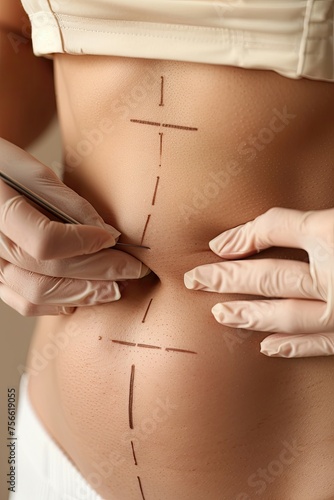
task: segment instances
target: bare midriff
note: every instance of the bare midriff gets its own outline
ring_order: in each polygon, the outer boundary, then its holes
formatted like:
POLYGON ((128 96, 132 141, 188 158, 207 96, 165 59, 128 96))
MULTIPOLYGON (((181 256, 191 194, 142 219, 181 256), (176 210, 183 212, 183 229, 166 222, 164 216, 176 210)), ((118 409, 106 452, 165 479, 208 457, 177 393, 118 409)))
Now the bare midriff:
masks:
MULTIPOLYGON (((73 315, 40 318, 29 353, 29 396, 47 431, 91 485, 106 500, 245 500, 249 498, 315 500, 334 497, 334 359, 330 357, 295 359, 269 358, 260 353, 260 341, 269 334, 225 327, 216 322, 210 310, 219 301, 259 298, 251 295, 207 293, 185 289, 182 275, 197 265, 221 260, 209 250, 208 241, 222 232, 250 220, 274 206, 306 210, 331 208, 334 204, 334 84, 285 78, 271 71, 249 70, 225 66, 128 58, 58 55, 54 58, 58 108, 66 166, 64 182, 88 200, 106 221, 122 232, 120 241, 148 245, 150 250, 132 248, 127 251, 149 266, 153 272, 143 279, 130 282, 119 301, 94 307, 77 308, 73 315)), ((273 248, 250 258, 286 258, 308 261, 305 250, 273 248)))

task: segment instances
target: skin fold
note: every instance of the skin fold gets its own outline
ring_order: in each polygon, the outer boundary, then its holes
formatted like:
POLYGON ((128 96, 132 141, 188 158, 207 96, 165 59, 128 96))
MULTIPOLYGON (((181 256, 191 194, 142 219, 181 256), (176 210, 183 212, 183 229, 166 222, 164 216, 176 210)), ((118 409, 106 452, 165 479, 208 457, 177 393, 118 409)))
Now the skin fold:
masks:
MULTIPOLYGON (((333 358, 271 359, 260 354, 260 342, 268 334, 218 325, 210 311, 214 304, 230 300, 259 298, 253 295, 204 293, 188 290, 183 283, 184 273, 199 265, 219 261, 207 243, 223 231, 248 221, 274 206, 306 210, 330 208, 333 204, 333 165, 334 96, 331 84, 306 80, 290 80, 272 72, 190 63, 126 58, 56 55, 54 59, 57 102, 63 142, 64 182, 90 202, 107 223, 121 231, 120 241, 148 245, 151 250, 126 249, 153 271, 149 276, 128 283, 120 301, 95 307, 78 308, 72 316, 44 317, 39 320, 28 357, 29 393, 36 412, 50 434, 91 485, 104 499, 117 499, 202 500, 246 500, 250 498, 316 500, 333 497, 334 408, 333 385, 334 362, 333 358)), ((273 258, 292 259, 308 262, 305 250, 272 247, 249 259, 273 258)))

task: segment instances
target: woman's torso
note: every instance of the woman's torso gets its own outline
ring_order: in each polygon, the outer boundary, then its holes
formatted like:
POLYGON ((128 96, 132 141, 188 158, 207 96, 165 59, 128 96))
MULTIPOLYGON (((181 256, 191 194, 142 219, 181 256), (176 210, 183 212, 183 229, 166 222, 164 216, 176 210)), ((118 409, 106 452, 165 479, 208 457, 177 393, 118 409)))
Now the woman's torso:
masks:
MULTIPOLYGON (((218 301, 257 297, 193 292, 183 286, 183 274, 194 266, 219 260, 208 248, 208 241, 226 229, 247 222, 274 205, 305 210, 333 207, 334 95, 331 83, 287 79, 269 71, 255 71, 223 66, 127 58, 56 55, 54 60, 58 108, 64 146, 65 182, 93 204, 104 219, 122 232, 121 241, 147 244, 151 250, 131 249, 131 253, 150 267, 155 273, 128 285, 120 302, 89 308, 78 308, 73 315, 40 319, 30 350, 30 394, 34 407, 47 429, 95 489, 106 499, 186 500, 267 498, 320 499, 334 497, 333 464, 333 385, 334 362, 332 358, 270 359, 259 353, 259 343, 267 334, 224 327, 215 322, 210 310, 218 301)), ((252 258, 274 257, 307 260, 307 254, 302 250, 270 249, 252 258)))

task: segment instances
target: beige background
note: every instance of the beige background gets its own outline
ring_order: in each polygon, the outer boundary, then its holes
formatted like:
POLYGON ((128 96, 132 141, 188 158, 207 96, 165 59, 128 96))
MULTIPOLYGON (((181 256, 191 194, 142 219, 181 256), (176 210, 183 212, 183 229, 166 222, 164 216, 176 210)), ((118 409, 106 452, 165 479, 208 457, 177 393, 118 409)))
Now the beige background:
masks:
MULTIPOLYGON (((18 313, 6 305, 0 299, 0 365, 1 369, 0 386, 0 424, 1 422, 0 435, 1 450, 0 457, 0 500, 7 500, 8 496, 7 486, 7 475, 8 471, 7 456, 7 393, 8 388, 14 387, 18 390, 20 374, 18 370, 19 366, 25 365, 25 360, 30 340, 35 322, 35 318, 27 318, 23 317, 18 313)), ((61 149, 59 131, 57 121, 55 120, 46 131, 28 150, 32 154, 45 164, 51 167, 57 172, 57 167, 59 168, 61 160, 61 149)), ((19 454, 19 441, 16 450, 19 454)))

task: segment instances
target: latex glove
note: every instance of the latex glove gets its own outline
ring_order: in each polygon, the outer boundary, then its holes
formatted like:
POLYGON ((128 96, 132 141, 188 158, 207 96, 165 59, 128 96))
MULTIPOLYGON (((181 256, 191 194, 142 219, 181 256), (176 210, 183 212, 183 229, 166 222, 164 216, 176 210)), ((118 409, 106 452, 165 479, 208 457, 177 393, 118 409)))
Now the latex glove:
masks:
POLYGON ((67 213, 85 225, 75 225, 52 221, 27 199, 0 180, 0 299, 24 316, 71 314, 78 306, 88 306, 114 301, 120 299, 120 291, 116 280, 124 280, 140 278, 148 273, 148 268, 135 258, 124 252, 107 248, 114 245, 120 233, 110 225, 106 224, 89 202, 61 182, 54 172, 23 150, 0 138, 0 170, 7 174, 67 213))
POLYGON ((229 326, 266 332, 279 332, 264 339, 261 343, 261 351, 264 355, 290 358, 329 355, 334 355, 334 209, 330 209, 304 212, 295 210, 275 207, 247 223, 226 231, 211 241, 209 245, 213 252, 225 259, 237 259, 249 256, 272 246, 296 248, 303 248, 308 254, 310 263, 281 259, 271 259, 232 261, 200 266, 185 274, 185 284, 188 288, 213 292, 256 294, 279 299, 268 300, 233 301, 215 305, 211 310, 219 323, 229 326))

